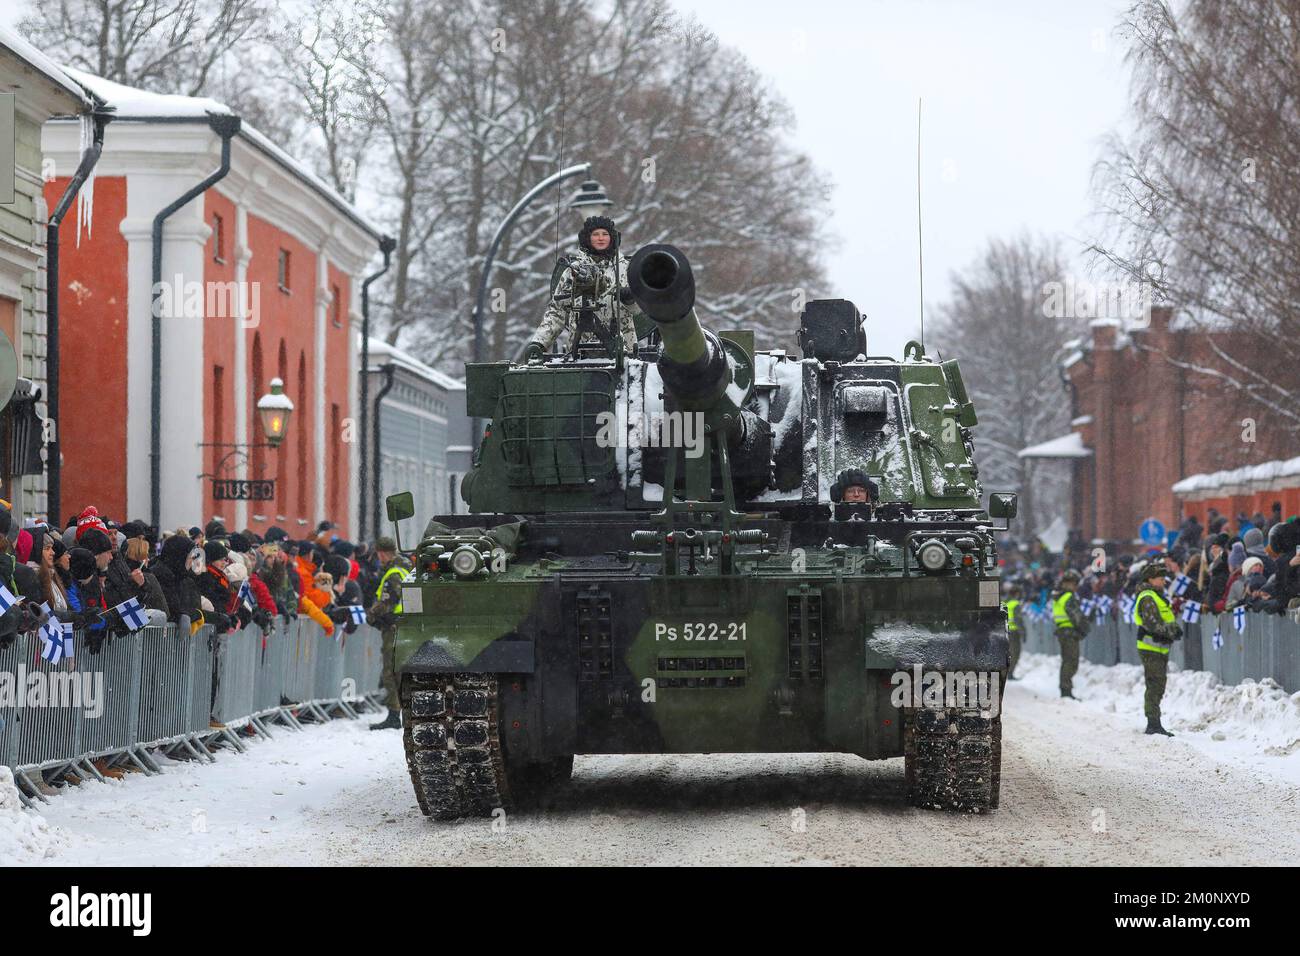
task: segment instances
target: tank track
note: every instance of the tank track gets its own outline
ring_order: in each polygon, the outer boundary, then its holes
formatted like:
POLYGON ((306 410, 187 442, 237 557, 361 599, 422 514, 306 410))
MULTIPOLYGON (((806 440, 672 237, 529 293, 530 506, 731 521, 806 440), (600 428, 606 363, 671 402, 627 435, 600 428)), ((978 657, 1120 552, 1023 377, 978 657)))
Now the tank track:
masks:
POLYGON ((997 808, 1000 794, 1001 718, 982 716, 978 710, 916 708, 905 712, 904 723, 905 766, 908 802, 916 807, 967 812, 986 812, 997 808))
POLYGON ((444 821, 469 816, 489 817, 497 808, 511 808, 530 803, 551 786, 570 777, 574 763, 572 755, 530 764, 512 762, 502 745, 499 729, 498 678, 493 674, 405 674, 401 694, 404 741, 408 768, 419 806, 424 814, 444 821))
POLYGON ((417 799, 423 814, 444 820, 468 816, 491 816, 494 809, 509 805, 510 795, 498 728, 497 678, 489 674, 416 674, 404 676, 401 696, 406 760, 417 799))

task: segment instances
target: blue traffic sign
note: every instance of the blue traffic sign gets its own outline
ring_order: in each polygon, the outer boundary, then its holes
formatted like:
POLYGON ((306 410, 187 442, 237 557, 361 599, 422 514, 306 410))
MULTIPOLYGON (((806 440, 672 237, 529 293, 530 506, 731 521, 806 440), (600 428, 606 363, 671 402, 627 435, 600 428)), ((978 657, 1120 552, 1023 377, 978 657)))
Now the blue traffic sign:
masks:
POLYGON ((1165 540, 1166 530, 1163 524, 1154 518, 1149 518, 1140 526, 1139 535, 1143 543, 1154 546, 1163 544, 1165 540))

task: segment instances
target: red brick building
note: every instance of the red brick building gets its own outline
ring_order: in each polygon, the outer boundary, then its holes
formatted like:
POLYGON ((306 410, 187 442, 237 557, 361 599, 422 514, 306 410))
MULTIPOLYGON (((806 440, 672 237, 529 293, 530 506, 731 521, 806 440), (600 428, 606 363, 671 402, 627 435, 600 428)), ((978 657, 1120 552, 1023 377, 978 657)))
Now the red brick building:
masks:
POLYGON ((1061 367, 1072 410, 1073 436, 1062 436, 1039 454, 1027 449, 1028 456, 1069 458, 1073 472, 1071 527, 1081 529, 1085 540, 1134 541, 1142 521, 1152 516, 1173 529, 1186 514, 1196 514, 1203 523, 1212 496, 1173 486, 1190 477, 1233 470, 1242 480, 1218 496, 1221 513, 1268 511, 1273 500, 1300 502, 1300 479, 1281 466, 1258 470, 1258 481, 1238 470, 1294 457, 1300 450, 1277 416, 1196 368, 1216 367, 1211 334, 1179 327, 1170 308, 1152 308, 1149 327, 1124 328, 1118 320, 1096 320, 1061 367))
MULTIPOLYGON (((60 365, 63 510, 72 513, 89 503, 117 518, 150 518, 154 488, 151 470, 155 347, 161 363, 160 522, 167 529, 220 517, 232 528, 283 526, 294 535, 328 517, 350 532, 357 500, 352 432, 359 358, 359 293, 380 235, 350 204, 255 130, 245 126, 231 139, 229 172, 221 180, 167 218, 163 226, 160 343, 153 340, 152 223, 161 210, 220 167, 222 140, 208 119, 231 111, 213 100, 151 94, 73 73, 117 109, 97 169, 92 231, 64 245, 60 365), (294 404, 284 442, 275 450, 254 447, 264 439, 254 406, 277 377, 294 404), (214 479, 274 479, 272 501, 214 500, 214 479)), ((77 126, 55 121, 44 127, 44 150, 59 171, 76 167, 77 126)), ((62 192, 63 178, 46 184, 47 198, 62 192)))

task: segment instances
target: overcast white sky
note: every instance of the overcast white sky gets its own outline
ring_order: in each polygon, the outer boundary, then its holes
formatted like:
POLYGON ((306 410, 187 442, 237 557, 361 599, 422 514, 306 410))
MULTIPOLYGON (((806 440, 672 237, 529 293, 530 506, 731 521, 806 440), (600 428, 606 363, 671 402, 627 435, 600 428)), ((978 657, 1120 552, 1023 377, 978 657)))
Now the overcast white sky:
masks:
POLYGON ((1103 136, 1119 123, 1126 106, 1127 76, 1115 28, 1128 0, 673 0, 766 73, 797 115, 796 141, 833 180, 835 246, 828 259, 837 293, 854 301, 867 316, 871 352, 900 355, 904 341, 915 336, 918 319, 916 204, 916 116, 918 96, 923 99, 922 172, 926 304, 946 298, 950 273, 976 256, 989 235, 1010 236, 1023 230, 1078 239, 1087 234, 1089 176, 1103 136))
MULTIPOLYGON (((1120 122, 1125 110, 1127 83, 1122 44, 1113 31, 1130 0, 674 0, 678 9, 692 13, 722 41, 743 51, 791 105, 797 117, 796 142, 834 181, 830 275, 838 294, 851 299, 868 315, 871 352, 900 355, 904 341, 916 335, 918 308, 916 217, 916 104, 924 98, 922 181, 927 305, 946 298, 950 273, 970 262, 990 235, 1009 236, 1025 230, 1078 240, 1087 235, 1089 176, 1103 136, 1120 122)), ((0 22, 13 23, 27 3, 0 0, 0 22)))

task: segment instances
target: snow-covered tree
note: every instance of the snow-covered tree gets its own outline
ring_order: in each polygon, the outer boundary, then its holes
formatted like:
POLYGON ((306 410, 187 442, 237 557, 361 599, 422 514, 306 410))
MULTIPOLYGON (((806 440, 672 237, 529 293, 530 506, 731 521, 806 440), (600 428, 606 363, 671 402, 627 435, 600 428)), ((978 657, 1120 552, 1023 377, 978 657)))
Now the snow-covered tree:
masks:
POLYGON ((1068 514, 1068 474, 1059 463, 1016 457, 1019 450, 1069 431, 1070 408, 1061 377, 1060 362, 1064 345, 1079 334, 1085 322, 1050 306, 1050 289, 1067 278, 1059 242, 1023 235, 1008 241, 992 239, 983 253, 962 272, 952 276, 950 299, 937 309, 937 319, 927 336, 927 348, 959 361, 963 378, 980 420, 974 435, 982 485, 989 491, 1014 491, 1020 495, 1019 516, 1013 526, 1032 534, 1044 530, 1056 516, 1068 514))
POLYGON ((1141 0, 1130 9, 1123 29, 1130 35, 1136 132, 1129 138, 1115 137, 1098 169, 1098 191, 1106 230, 1094 247, 1120 275, 1152 284, 1156 296, 1181 308, 1195 326, 1227 333, 1207 340, 1213 360, 1188 366, 1202 386, 1230 390, 1245 404, 1265 409, 1293 433, 1300 434, 1300 193, 1295 184, 1300 165, 1300 6, 1293 0, 1141 0))

